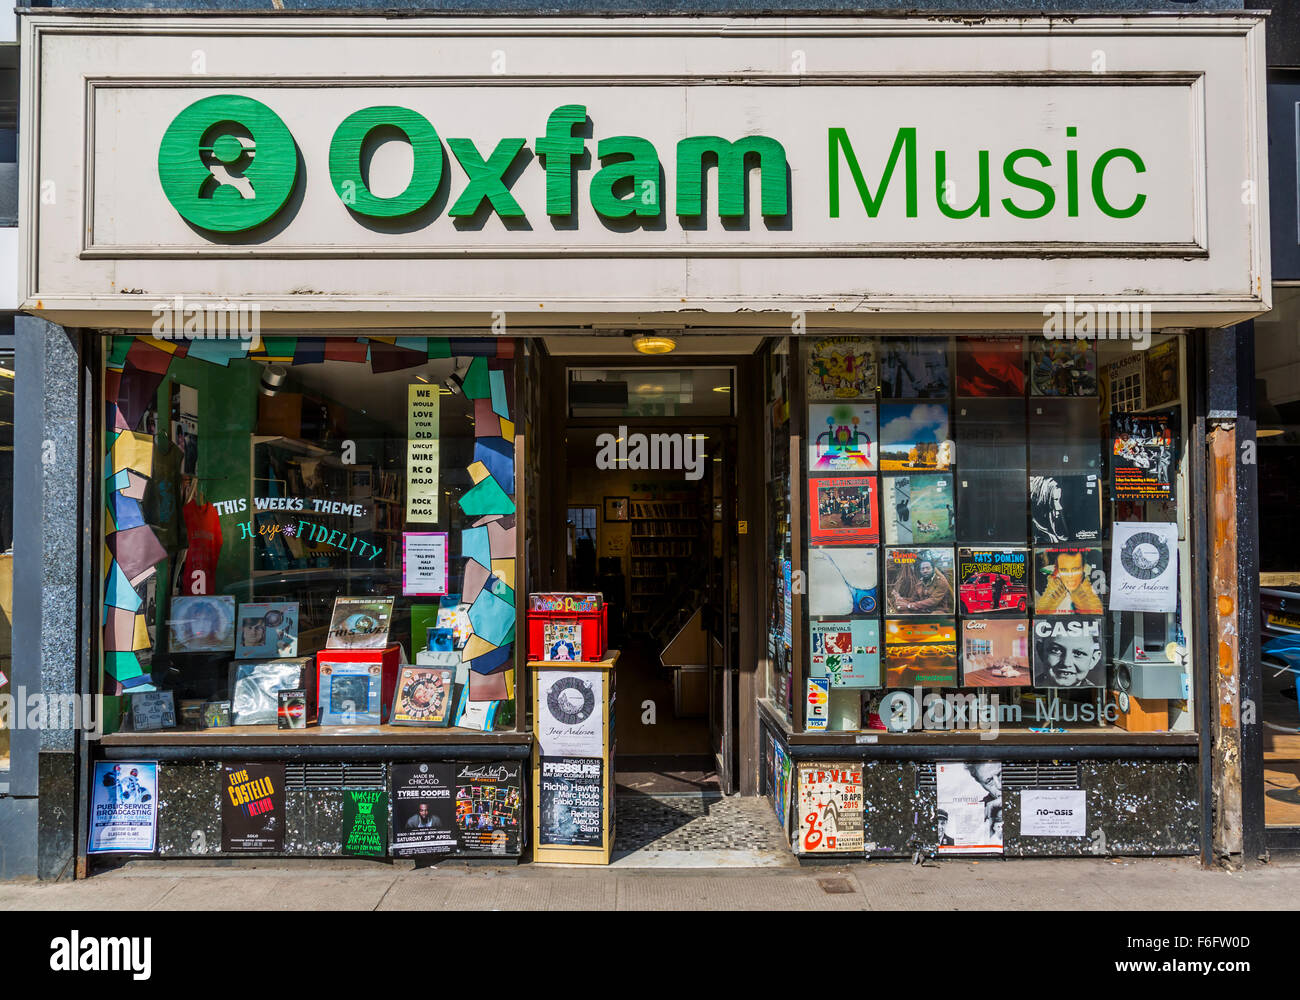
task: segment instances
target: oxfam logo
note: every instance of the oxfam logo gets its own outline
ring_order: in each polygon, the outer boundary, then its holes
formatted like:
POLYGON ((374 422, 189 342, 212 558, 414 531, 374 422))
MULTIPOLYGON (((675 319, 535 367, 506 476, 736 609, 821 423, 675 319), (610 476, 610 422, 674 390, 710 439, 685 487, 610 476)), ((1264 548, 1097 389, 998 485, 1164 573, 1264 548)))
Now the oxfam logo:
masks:
POLYGON ((159 149, 158 170, 164 193, 177 212, 196 227, 217 232, 242 232, 267 222, 285 205, 297 179, 297 151, 293 137, 281 119, 267 106, 250 98, 228 94, 201 99, 180 113, 165 132, 159 149))

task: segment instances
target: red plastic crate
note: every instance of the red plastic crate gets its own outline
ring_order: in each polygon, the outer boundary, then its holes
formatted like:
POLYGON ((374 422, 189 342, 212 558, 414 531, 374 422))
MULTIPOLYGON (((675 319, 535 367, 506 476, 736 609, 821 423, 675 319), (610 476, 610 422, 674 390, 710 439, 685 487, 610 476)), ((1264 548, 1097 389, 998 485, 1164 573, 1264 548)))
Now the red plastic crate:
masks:
POLYGON ((387 647, 368 649, 322 649, 316 655, 316 676, 315 691, 311 693, 311 705, 319 720, 319 673, 322 664, 342 662, 382 663, 381 704, 381 722, 386 723, 390 717, 401 657, 400 644, 391 644, 387 647))
POLYGON ((527 617, 528 637, 528 660, 547 660, 548 651, 545 647, 545 625, 550 622, 567 621, 579 621, 582 646, 580 660, 584 662, 596 662, 604 659, 607 650, 608 632, 608 605, 601 599, 598 608, 590 608, 591 601, 582 599, 598 595, 559 594, 530 594, 530 606, 527 617))

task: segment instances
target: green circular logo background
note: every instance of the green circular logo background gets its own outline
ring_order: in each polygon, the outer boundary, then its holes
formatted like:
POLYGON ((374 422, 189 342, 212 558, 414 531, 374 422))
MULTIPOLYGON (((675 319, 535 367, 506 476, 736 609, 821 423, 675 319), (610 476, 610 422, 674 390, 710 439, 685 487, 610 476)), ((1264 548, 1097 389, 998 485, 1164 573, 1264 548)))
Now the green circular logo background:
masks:
POLYGON ((281 119, 267 106, 251 98, 235 95, 218 95, 199 100, 182 111, 170 124, 162 139, 158 156, 159 178, 166 197, 180 215, 197 227, 216 232, 239 232, 254 228, 273 218, 285 205, 297 179, 297 152, 293 137, 281 119), (253 190, 249 198, 235 185, 219 182, 210 165, 216 163, 224 164, 234 174, 244 177, 253 190), (253 144, 247 147, 237 136, 246 131, 253 144))

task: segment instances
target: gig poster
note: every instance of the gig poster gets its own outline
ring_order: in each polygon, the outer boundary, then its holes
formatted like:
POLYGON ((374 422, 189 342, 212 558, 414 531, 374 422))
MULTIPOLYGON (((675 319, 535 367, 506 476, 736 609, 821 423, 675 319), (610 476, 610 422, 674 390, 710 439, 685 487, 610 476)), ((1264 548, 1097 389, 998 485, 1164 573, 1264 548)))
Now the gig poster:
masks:
POLYGON ((222 788, 221 811, 222 824, 221 847, 223 853, 264 852, 283 852, 285 824, 284 765, 279 763, 255 763, 233 764, 222 764, 222 788))
POLYGON ((362 789, 344 788, 343 793, 343 825, 341 841, 342 853, 346 856, 359 856, 382 857, 387 853, 388 814, 386 790, 370 788, 362 789))
POLYGON ((1142 415, 1112 412, 1111 419, 1113 492, 1115 500, 1169 500, 1173 497, 1174 443, 1173 414, 1142 415))
POLYGON ((454 802, 456 765, 451 763, 395 764, 391 764, 392 835, 390 853, 394 856, 446 855, 453 853, 457 847, 454 802))
POLYGON ((569 756, 602 757, 604 733, 603 709, 604 699, 604 674, 598 670, 576 670, 572 671, 547 669, 538 672, 538 707, 536 727, 540 751, 545 756, 569 756))
POLYGON ((540 821, 538 836, 540 845, 586 846, 601 847, 604 837, 603 759, 599 758, 540 757, 539 809, 540 821))
POLYGON ((1177 525, 1173 523, 1114 522, 1113 529, 1110 604, 1110 610, 1143 611, 1172 613, 1177 611, 1178 554, 1177 543, 1177 525))
POLYGON ((522 841, 523 807, 522 764, 518 762, 457 763, 455 809, 457 833, 461 848, 464 852, 477 855, 513 855, 519 853, 522 841))
POLYGON ((110 853, 115 852, 152 853, 156 845, 157 823, 157 762, 96 762, 91 799, 90 841, 87 849, 89 853, 110 853))
POLYGON ((984 761, 967 763, 936 763, 937 802, 936 815, 937 848, 939 854, 970 854, 1003 853, 1003 808, 1001 762, 984 761))
POLYGON ((847 761, 830 763, 798 763, 798 849, 800 853, 863 853, 865 844, 864 828, 863 763, 847 761))

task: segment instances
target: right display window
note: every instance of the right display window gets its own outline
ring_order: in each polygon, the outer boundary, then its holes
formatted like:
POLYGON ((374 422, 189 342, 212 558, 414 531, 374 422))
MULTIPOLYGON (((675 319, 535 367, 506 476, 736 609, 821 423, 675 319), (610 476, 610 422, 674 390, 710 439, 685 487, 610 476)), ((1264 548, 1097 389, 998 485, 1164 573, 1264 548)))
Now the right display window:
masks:
POLYGON ((1188 532, 1186 356, 1179 336, 1157 334, 1101 341, 1016 335, 806 337, 800 343, 804 387, 804 547, 803 618, 807 624, 804 729, 835 732, 1002 729, 1056 734, 1087 729, 1152 733, 1193 731, 1188 532))

